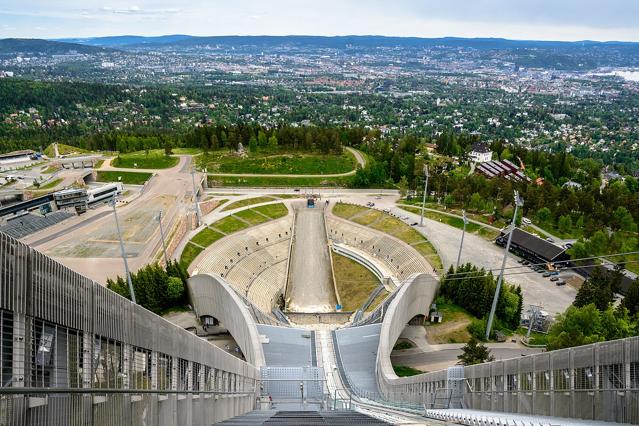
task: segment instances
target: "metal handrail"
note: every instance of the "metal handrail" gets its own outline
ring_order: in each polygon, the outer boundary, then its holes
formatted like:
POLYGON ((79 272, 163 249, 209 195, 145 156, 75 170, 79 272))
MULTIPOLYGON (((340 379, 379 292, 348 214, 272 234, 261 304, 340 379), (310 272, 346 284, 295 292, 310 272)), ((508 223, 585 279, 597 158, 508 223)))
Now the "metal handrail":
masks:
POLYGON ((31 394, 142 394, 200 394, 223 395, 253 395, 255 391, 224 391, 190 390, 169 390, 147 389, 124 389, 102 388, 44 388, 22 387, 9 387, 7 388, 0 388, 0 395, 6 394, 10 395, 31 394))

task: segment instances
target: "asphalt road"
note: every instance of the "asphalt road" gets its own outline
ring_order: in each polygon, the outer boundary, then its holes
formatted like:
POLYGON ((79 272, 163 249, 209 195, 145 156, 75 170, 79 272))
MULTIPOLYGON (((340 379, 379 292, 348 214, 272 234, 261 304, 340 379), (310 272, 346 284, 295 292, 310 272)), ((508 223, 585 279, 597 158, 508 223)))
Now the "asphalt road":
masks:
MULTIPOLYGON (((446 349, 433 350, 426 352, 413 350, 401 351, 394 351, 391 355, 391 360, 394 365, 398 365, 407 366, 419 369, 423 371, 433 371, 456 364, 458 360, 457 356, 463 352, 460 348, 444 348, 446 349)), ((496 345, 490 345, 491 354, 495 357, 495 360, 502 360, 516 358, 526 355, 540 353, 542 349, 519 347, 496 347, 496 345)), ((437 348, 437 346, 449 346, 447 345, 433 345, 432 348, 437 348)))

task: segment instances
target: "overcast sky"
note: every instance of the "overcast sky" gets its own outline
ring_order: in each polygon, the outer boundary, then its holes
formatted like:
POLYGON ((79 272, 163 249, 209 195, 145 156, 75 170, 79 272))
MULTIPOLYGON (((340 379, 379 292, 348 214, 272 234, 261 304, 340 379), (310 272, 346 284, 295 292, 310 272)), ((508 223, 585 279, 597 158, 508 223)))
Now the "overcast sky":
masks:
POLYGON ((81 37, 130 34, 145 35, 180 34, 205 35, 330 35, 371 34, 397 36, 439 37, 444 36, 479 37, 502 37, 514 39, 557 40, 612 40, 639 41, 639 0, 313 0, 100 0, 1 0, 0 5, 0 38, 11 37, 41 38, 81 37))

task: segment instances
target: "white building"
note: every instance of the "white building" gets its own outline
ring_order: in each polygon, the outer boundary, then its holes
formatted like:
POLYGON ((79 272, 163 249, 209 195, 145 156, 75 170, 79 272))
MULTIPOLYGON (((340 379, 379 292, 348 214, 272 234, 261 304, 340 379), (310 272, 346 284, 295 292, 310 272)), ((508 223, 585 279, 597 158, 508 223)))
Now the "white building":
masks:
POLYGON ((474 143, 469 154, 470 161, 476 163, 481 163, 488 162, 492 160, 492 152, 487 144, 480 143, 474 143))

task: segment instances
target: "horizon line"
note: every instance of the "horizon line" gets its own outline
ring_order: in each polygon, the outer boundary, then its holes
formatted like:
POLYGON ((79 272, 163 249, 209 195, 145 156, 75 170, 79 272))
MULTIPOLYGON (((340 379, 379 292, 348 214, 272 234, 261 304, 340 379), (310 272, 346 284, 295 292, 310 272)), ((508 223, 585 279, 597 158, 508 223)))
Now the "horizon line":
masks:
POLYGON ((21 40, 40 40, 62 42, 67 42, 70 40, 92 40, 109 38, 126 37, 154 38, 182 36, 190 38, 194 38, 253 37, 271 37, 276 38, 299 37, 338 38, 359 37, 408 39, 428 40, 447 39, 470 40, 496 40, 520 42, 561 43, 599 43, 603 44, 610 43, 639 44, 639 40, 606 40, 584 39, 566 40, 552 39, 524 39, 488 36, 481 36, 469 37, 449 35, 445 36, 432 37, 397 35, 367 34, 336 34, 332 35, 308 34, 242 34, 202 35, 184 34, 177 33, 173 34, 144 35, 138 34, 120 34, 97 36, 77 36, 46 38, 36 37, 2 37, 0 40, 8 40, 12 39, 21 40))

